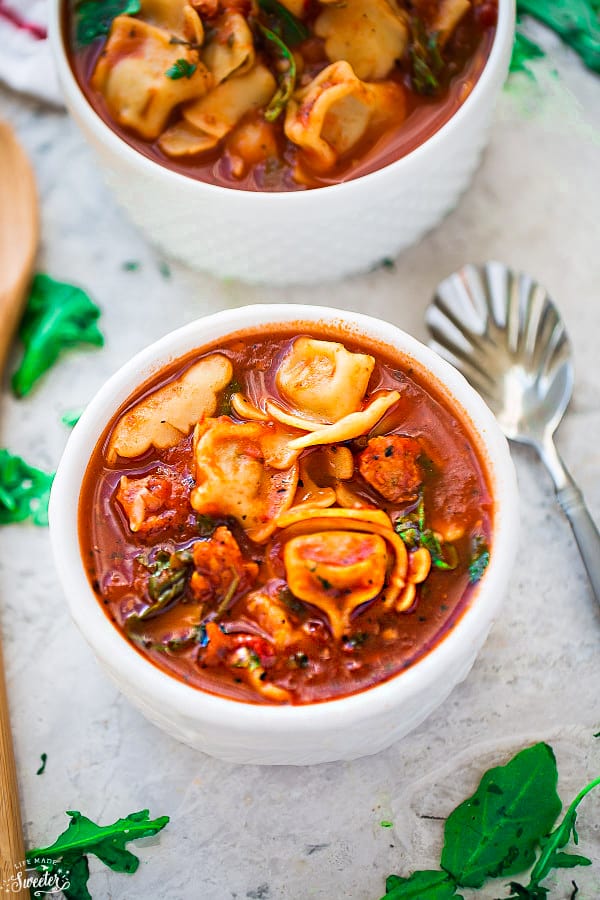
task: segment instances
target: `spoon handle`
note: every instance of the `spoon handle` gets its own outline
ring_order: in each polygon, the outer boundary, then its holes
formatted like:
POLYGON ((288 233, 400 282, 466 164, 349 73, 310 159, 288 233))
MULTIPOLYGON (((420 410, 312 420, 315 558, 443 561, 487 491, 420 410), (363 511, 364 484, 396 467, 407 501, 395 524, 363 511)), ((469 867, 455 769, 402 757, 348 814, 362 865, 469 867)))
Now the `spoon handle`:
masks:
POLYGON ((552 441, 546 441, 540 450, 542 458, 554 480, 557 501, 563 510, 570 524, 597 601, 600 603, 600 534, 589 512, 581 491, 564 465, 552 441))

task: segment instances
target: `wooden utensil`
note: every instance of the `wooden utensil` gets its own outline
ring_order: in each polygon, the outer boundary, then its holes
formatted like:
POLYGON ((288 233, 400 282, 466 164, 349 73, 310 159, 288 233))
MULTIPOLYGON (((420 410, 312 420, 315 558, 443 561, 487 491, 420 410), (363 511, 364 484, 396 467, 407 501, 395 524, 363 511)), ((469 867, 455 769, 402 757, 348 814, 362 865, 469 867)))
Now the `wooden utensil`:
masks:
MULTIPOLYGON (((7 354, 21 315, 36 253, 39 231, 37 196, 33 172, 25 154, 8 125, 0 121, 0 373, 4 370, 7 354)), ((10 724, 1 641, 0 642, 0 889, 8 885, 18 866, 23 864, 24 848, 16 771, 10 724)), ((29 890, 10 890, 11 896, 24 900, 29 897, 29 890)))

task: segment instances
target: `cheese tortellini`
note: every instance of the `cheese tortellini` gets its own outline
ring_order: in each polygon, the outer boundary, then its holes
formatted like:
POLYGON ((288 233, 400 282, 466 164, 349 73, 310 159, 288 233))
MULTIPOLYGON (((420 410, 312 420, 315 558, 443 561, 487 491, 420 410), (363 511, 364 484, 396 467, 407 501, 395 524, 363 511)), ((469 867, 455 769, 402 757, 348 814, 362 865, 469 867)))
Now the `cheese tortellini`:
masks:
POLYGON ((176 445, 188 433, 201 417, 213 415, 217 406, 217 394, 230 382, 232 375, 232 366, 228 358, 221 354, 214 354, 203 358, 186 370, 181 376, 150 394, 122 416, 113 431, 107 450, 107 459, 111 464, 117 457, 132 458, 140 455, 153 446, 158 449, 176 445))
POLYGON ((112 117, 120 124, 130 128, 142 137, 151 140, 157 138, 164 129, 174 108, 186 100, 205 95, 212 83, 212 77, 193 50, 172 43, 169 32, 129 16, 119 16, 114 20, 105 51, 99 58, 92 79, 92 86, 102 93, 112 117), (189 77, 167 78, 164 74, 181 60, 188 66, 189 77))
POLYGON ((344 60, 349 63, 358 78, 364 80, 373 80, 386 78, 405 51, 409 35, 406 15, 400 11, 393 0, 347 0, 343 3, 322 0, 324 8, 315 21, 315 33, 325 40, 325 49, 329 60, 333 62, 344 60))
POLYGON ((375 127, 395 121, 403 121, 405 110, 403 89, 395 82, 368 83, 360 80, 347 61, 338 61, 323 70, 288 103, 285 122, 285 135, 302 149, 311 167, 317 171, 328 171, 375 127))
POLYGON ((276 384, 279 392, 292 408, 319 423, 331 423, 359 409, 375 364, 375 358, 368 354, 351 352, 341 343, 299 336, 293 343, 289 351, 279 365, 276 376, 276 384))

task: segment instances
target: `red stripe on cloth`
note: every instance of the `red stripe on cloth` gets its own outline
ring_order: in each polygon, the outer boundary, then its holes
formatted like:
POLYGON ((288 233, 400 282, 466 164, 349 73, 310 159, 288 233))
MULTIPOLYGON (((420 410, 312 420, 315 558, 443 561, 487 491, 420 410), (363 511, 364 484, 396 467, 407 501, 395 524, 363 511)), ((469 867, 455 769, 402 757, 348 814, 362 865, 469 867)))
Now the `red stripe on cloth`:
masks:
POLYGON ((1 0, 0 1, 0 19, 5 19, 21 30, 27 31, 33 37, 38 40, 43 40, 47 38, 47 31, 44 27, 26 20, 17 12, 9 7, 1 0))

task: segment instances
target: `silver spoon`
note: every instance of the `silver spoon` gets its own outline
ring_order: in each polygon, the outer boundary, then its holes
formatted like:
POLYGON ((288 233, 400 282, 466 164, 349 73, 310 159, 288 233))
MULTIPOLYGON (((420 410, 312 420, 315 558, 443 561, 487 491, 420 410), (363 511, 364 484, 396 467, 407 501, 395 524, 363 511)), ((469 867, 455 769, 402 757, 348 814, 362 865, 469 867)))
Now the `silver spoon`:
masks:
POLYGON ((600 535, 588 511, 581 492, 566 469, 553 443, 553 434, 562 418, 571 397, 574 379, 571 345, 560 315, 545 289, 526 275, 514 273, 501 263, 489 262, 482 266, 467 265, 443 281, 426 313, 426 323, 431 336, 430 346, 457 368, 480 394, 495 415, 507 439, 534 446, 553 479, 557 500, 569 520, 596 598, 600 603, 600 535))

